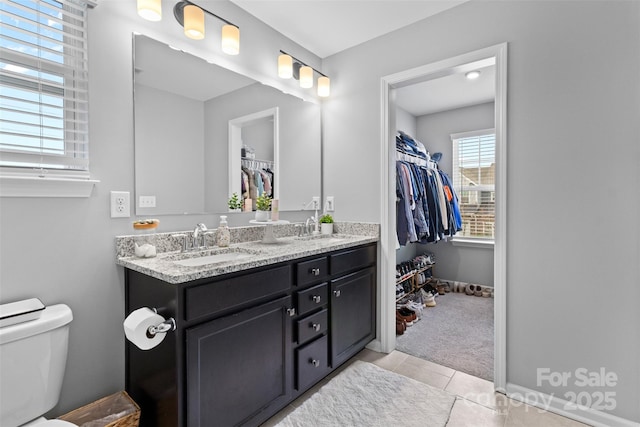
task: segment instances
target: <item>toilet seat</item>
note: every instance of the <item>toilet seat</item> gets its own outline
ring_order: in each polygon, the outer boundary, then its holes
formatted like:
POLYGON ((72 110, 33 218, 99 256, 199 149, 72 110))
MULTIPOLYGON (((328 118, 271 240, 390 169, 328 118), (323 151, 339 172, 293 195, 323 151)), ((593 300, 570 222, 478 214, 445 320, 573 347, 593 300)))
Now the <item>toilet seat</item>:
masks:
POLYGON ((77 427, 77 425, 66 421, 54 419, 50 420, 44 418, 40 418, 20 427, 77 427))

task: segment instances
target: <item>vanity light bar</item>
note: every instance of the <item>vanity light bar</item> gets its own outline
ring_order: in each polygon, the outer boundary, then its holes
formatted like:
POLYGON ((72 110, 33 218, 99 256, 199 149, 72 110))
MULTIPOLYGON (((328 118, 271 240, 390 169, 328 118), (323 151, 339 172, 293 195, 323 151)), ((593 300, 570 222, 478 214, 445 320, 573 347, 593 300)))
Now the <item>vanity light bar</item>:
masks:
MULTIPOLYGON (((173 8, 174 16, 178 23, 184 27, 184 32, 187 37, 195 40, 199 40, 205 38, 205 25, 204 23, 205 13, 212 16, 226 24, 222 27, 221 46, 223 52, 230 55, 239 55, 239 27, 231 22, 203 8, 188 0, 180 0, 173 8)), ((161 0, 137 0, 137 4, 138 14, 145 19, 152 21, 160 21, 162 17, 161 0)))
POLYGON ((295 57, 280 49, 280 54, 278 57, 278 76, 285 79, 292 78, 292 77, 300 81, 300 87, 305 88, 309 88, 313 87, 313 72, 319 73, 317 94, 321 97, 328 97, 330 94, 330 81, 329 77, 295 57))

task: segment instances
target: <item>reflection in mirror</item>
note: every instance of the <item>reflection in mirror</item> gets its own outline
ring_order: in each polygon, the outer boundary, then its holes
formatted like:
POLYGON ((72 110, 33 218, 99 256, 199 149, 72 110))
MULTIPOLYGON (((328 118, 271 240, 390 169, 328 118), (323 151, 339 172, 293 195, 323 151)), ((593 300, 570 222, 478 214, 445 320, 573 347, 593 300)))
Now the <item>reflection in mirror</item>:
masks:
POLYGON ((263 152, 254 152, 255 160, 272 160, 275 174, 274 195, 280 199, 280 210, 299 210, 315 195, 320 195, 321 179, 320 159, 321 147, 321 128, 320 105, 307 102, 241 75, 142 35, 134 35, 134 95, 136 215, 149 215, 222 213, 228 211, 227 202, 231 193, 242 191, 235 183, 240 181, 241 151, 243 145, 263 152), (262 114, 266 111, 276 111, 277 122, 272 118, 259 126, 241 127, 236 140, 231 138, 233 123, 239 119, 262 114), (140 197, 155 198, 155 207, 140 206, 140 197), (271 129, 273 134, 265 140, 265 129, 271 129), (265 141, 270 141, 271 147, 264 146, 265 141))

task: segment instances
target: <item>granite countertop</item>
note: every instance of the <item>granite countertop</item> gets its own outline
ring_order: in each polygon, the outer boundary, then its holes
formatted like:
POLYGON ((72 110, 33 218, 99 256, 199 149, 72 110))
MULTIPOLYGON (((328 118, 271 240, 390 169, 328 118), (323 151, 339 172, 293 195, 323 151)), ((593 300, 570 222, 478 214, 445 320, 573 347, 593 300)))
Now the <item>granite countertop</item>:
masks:
POLYGON ((328 236, 307 236, 302 238, 291 236, 279 237, 276 243, 263 243, 258 240, 233 243, 227 248, 212 246, 205 250, 190 252, 181 252, 177 250, 161 252, 154 258, 140 258, 133 256, 117 256, 116 263, 132 270, 154 277, 172 284, 177 284, 249 269, 361 245, 379 241, 377 230, 376 226, 376 233, 352 234, 341 233, 328 236), (199 256, 216 255, 224 254, 230 259, 226 261, 214 261, 208 264, 191 266, 180 264, 188 263, 187 259, 196 260, 199 256))

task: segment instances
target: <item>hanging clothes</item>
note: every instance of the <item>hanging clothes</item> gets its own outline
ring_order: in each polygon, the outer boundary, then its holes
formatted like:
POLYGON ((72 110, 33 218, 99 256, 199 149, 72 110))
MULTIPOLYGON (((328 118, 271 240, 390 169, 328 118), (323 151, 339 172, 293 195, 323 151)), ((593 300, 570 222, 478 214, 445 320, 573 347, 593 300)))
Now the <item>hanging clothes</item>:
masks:
POLYGON ((448 175, 437 167, 437 163, 425 161, 430 158, 423 145, 403 132, 399 132, 396 141, 396 148, 399 153, 409 154, 396 162, 396 214, 397 222, 396 229, 398 243, 403 246, 410 242, 434 243, 452 236, 462 230, 462 219, 460 213, 458 198, 448 175))

